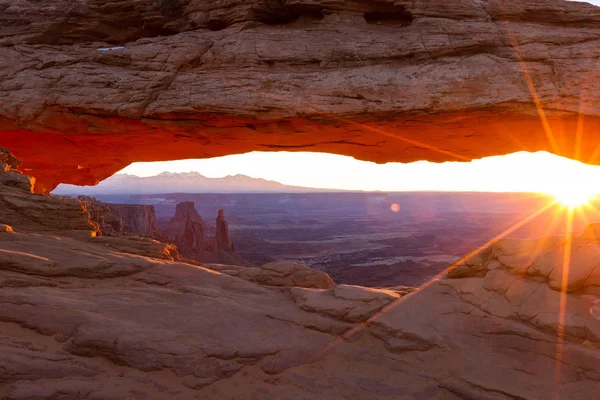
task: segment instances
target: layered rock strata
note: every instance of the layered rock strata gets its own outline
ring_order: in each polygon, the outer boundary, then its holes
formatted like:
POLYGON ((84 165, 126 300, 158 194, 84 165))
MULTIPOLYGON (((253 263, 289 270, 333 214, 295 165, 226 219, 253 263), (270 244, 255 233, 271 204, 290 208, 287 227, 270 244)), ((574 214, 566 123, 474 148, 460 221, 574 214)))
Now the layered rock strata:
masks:
POLYGON ((4 227, 3 232, 13 231, 13 227, 17 226, 21 229, 40 232, 57 231, 62 234, 90 236, 95 236, 99 231, 98 225, 90 220, 90 215, 85 206, 75 199, 57 196, 49 197, 34 193, 35 178, 24 175, 16 169, 21 163, 10 152, 0 147, 0 222, 4 227))
POLYGON ((207 263, 202 266, 219 272, 225 274, 241 278, 248 281, 270 286, 289 287, 298 287, 318 289, 329 289, 335 287, 335 282, 324 272, 313 269, 303 264, 291 262, 276 262, 263 265, 261 268, 232 265, 212 264, 207 263))
POLYGON ((559 0, 433 0, 327 1, 323 0, 133 1, 129 0, 76 2, 60 0, 45 5, 29 0, 0 0, 0 19, 7 22, 0 30, 0 143, 23 160, 23 171, 37 178, 36 190, 47 193, 59 183, 94 184, 135 161, 153 161, 221 156, 252 151, 318 151, 343 154, 370 161, 460 161, 523 150, 543 150, 597 164, 600 122, 598 101, 600 9, 588 3, 559 0))
POLYGON ((91 219, 100 225, 103 234, 132 234, 149 237, 159 237, 160 235, 153 205, 109 204, 100 202, 94 198, 86 196, 79 196, 78 199, 84 203, 91 214, 91 219))
POLYGON ((194 202, 179 202, 176 206, 175 213, 166 225, 161 227, 161 231, 170 238, 174 239, 185 231, 188 220, 191 222, 197 222, 204 228, 204 222, 195 207, 194 202))
POLYGON ((162 230, 176 245, 182 255, 192 260, 205 263, 218 263, 232 265, 246 265, 246 263, 235 251, 229 234, 228 225, 222 209, 218 211, 215 227, 213 228, 206 224, 198 213, 193 202, 182 202, 177 204, 175 214, 171 220, 166 224, 162 230), (215 233, 214 237, 208 236, 205 232, 212 228, 215 233))

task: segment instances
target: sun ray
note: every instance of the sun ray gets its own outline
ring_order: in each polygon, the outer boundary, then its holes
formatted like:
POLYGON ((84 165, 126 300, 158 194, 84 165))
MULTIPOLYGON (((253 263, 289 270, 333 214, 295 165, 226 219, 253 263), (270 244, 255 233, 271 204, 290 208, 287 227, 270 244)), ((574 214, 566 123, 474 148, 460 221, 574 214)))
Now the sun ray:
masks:
MULTIPOLYGON (((402 135, 371 126, 337 115, 335 115, 319 109, 313 106, 305 104, 283 97, 277 95, 273 93, 261 93, 261 95, 283 102, 291 104, 297 107, 305 109, 314 112, 323 116, 329 118, 381 135, 389 137, 394 139, 399 140, 414 146, 420 147, 451 157, 456 160, 467 161, 471 161, 471 158, 460 155, 451 151, 442 149, 433 145, 416 140, 408 138, 402 135)), ((206 74, 218 80, 235 85, 239 82, 220 77, 215 74, 206 74)))
POLYGON ((405 142, 412 145, 428 149, 453 158, 457 160, 467 161, 471 161, 470 158, 458 154, 417 140, 411 139, 396 133, 392 133, 385 130, 357 122, 350 119, 329 113, 318 109, 318 108, 293 101, 292 100, 280 97, 273 94, 265 94, 266 97, 271 97, 280 101, 287 102, 298 107, 304 108, 326 117, 334 119, 347 124, 352 125, 365 130, 405 142))
POLYGON ((528 260, 527 265, 531 265, 533 262, 539 255, 544 245, 560 219, 558 211, 552 214, 552 218, 550 222, 547 226, 542 237, 528 260))
POLYGON ((575 186, 566 188, 564 187, 559 188, 552 193, 556 200, 561 203, 565 206, 569 208, 580 208, 588 204, 595 198, 598 197, 597 190, 591 188, 586 186, 576 187, 575 186))
POLYGON ((391 311, 408 298, 418 295, 424 289, 447 274, 492 245, 502 239, 514 232, 559 204, 553 200, 540 209, 529 215, 490 240, 469 253, 429 280, 420 286, 416 292, 410 295, 402 297, 388 305, 362 323, 360 323, 333 341, 317 353, 307 357, 306 362, 311 363, 317 360, 338 344, 351 338, 367 326, 367 325, 383 315, 391 311))
MULTIPOLYGON (((576 131, 575 140, 574 159, 580 162, 581 158, 581 148, 583 140, 584 117, 583 114, 583 93, 580 94, 580 105, 577 124, 576 131)), ((583 92, 583 88, 582 91, 583 92)))
POLYGON ((569 208, 567 215, 567 224, 565 234, 566 238, 563 256, 562 274, 560 300, 558 315, 559 319, 558 323, 557 336, 556 361, 555 382, 556 387, 555 394, 555 399, 559 399, 559 394, 558 387, 560 383, 561 368, 563 353, 563 345, 564 339, 567 301, 568 297, 567 293, 570 265, 572 245, 574 208, 569 208))
MULTIPOLYGON (((555 154, 560 155, 561 153, 555 138, 551 127, 546 116, 541 99, 540 99, 530 74, 526 67, 525 62, 521 54, 517 38, 512 31, 509 25, 509 21, 505 20, 503 22, 507 36, 516 56, 523 76, 535 106, 550 147, 555 154)), ((499 5, 502 9, 502 4, 500 1, 499 5)))

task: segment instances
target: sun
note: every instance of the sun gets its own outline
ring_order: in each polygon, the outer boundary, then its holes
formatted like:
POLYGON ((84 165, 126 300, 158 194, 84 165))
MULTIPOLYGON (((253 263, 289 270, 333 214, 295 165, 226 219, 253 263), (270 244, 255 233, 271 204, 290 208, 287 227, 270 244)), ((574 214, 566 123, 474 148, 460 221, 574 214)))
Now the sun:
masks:
POLYGON ((592 200, 598 196, 598 194, 586 188, 579 188, 569 187, 561 190, 553 191, 550 193, 556 200, 558 202, 567 207, 571 208, 575 208, 583 206, 590 203, 592 200))

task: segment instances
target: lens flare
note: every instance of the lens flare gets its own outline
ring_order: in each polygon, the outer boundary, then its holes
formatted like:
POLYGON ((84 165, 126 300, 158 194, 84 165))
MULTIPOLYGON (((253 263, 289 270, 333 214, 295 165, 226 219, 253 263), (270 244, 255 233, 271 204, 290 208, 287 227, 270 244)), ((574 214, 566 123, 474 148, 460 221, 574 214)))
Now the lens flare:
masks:
POLYGON ((599 195, 591 190, 587 188, 579 187, 571 187, 549 193, 556 199, 556 201, 567 207, 571 208, 575 208, 583 206, 590 203, 594 199, 599 195))

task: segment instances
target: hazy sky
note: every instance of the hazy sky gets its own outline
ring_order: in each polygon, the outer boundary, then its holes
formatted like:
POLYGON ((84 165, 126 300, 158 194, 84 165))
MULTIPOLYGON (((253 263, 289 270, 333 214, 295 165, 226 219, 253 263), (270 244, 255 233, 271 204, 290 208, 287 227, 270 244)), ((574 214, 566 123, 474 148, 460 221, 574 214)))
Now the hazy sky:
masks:
POLYGON ((600 178, 600 167, 591 166, 543 152, 535 153, 520 152, 511 155, 492 157, 467 163, 455 162, 436 164, 423 161, 409 164, 391 163, 382 165, 360 161, 344 156, 319 153, 302 153, 276 152, 268 153, 254 152, 241 155, 235 155, 210 159, 133 164, 120 172, 143 176, 153 176, 165 171, 174 172, 196 171, 208 177, 219 177, 238 174, 278 181, 285 184, 311 187, 362 190, 405 191, 411 190, 544 192, 553 194, 567 190, 589 190, 590 182, 598 182, 600 178))

